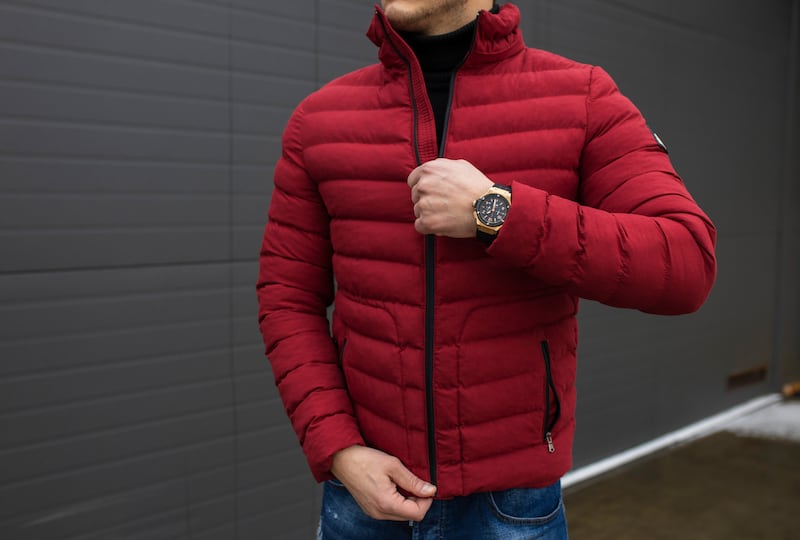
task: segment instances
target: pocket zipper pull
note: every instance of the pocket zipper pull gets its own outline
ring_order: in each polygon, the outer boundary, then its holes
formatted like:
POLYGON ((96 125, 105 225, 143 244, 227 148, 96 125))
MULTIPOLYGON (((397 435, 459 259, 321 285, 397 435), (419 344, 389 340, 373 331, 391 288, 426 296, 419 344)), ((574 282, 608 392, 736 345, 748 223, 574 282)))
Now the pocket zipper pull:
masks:
POLYGON ((555 450, 553 442, 552 433, 548 431, 545 435, 545 440, 548 446, 548 450, 551 454, 555 452, 555 450))

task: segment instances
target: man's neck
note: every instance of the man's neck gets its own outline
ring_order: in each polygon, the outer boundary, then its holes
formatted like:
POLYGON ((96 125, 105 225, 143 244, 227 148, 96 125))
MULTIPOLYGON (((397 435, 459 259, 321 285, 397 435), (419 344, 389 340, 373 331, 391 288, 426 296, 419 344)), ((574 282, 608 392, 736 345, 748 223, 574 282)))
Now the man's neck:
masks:
POLYGON ((476 21, 474 20, 450 33, 439 35, 427 35, 401 32, 401 35, 410 46, 418 59, 424 73, 433 71, 446 72, 452 71, 464 58, 468 52, 473 39, 476 21))

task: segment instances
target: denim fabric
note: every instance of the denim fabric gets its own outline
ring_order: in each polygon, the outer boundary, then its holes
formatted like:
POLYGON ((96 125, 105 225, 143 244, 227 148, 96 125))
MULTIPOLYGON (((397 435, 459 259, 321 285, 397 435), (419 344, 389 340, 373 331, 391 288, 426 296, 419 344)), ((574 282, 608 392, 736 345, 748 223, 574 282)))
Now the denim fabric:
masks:
POLYGON ((365 515, 346 489, 335 480, 325 483, 324 489, 318 540, 531 540, 566 540, 568 536, 560 482, 542 489, 513 489, 495 492, 482 493, 446 500, 435 500, 423 521, 411 523, 375 520, 365 515))

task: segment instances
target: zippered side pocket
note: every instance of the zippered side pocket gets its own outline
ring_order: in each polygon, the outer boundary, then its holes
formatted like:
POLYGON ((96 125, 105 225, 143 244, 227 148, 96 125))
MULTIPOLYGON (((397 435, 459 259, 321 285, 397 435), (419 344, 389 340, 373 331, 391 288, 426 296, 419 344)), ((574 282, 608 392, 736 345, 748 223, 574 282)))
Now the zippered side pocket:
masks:
POLYGON ((545 403, 544 414, 543 437, 544 441, 548 446, 549 453, 554 453, 555 449, 552 436, 552 432, 560 416, 560 401, 554 383, 552 376, 551 361, 549 346, 547 339, 541 342, 541 347, 545 368, 545 403), (555 405, 555 409, 551 415, 551 391, 555 405))

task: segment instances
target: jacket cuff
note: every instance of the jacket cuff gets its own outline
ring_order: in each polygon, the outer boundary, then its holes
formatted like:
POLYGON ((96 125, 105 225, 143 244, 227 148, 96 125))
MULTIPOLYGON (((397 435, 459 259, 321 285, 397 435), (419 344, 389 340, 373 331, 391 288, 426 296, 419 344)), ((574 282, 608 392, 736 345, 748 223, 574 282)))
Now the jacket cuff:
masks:
POLYGON ((512 266, 522 268, 529 267, 539 251, 541 242, 546 233, 546 214, 548 202, 548 194, 544 191, 515 181, 512 185, 513 198, 511 208, 503 225, 495 239, 487 249, 488 254, 508 262, 512 266))
POLYGON ((306 455, 312 474, 318 483, 335 478, 330 471, 334 454, 339 451, 355 445, 365 446, 365 442, 353 417, 345 414, 338 415, 329 417, 310 427, 307 431, 303 449, 306 455))

